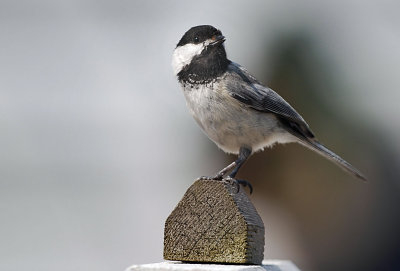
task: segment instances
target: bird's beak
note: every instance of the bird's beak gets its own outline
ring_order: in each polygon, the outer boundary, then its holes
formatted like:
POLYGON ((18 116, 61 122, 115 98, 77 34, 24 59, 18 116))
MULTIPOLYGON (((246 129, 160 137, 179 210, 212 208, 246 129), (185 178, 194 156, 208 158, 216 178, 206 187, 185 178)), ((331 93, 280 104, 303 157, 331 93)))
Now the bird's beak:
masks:
POLYGON ((214 35, 211 40, 212 40, 209 44, 209 46, 215 46, 221 44, 226 40, 224 36, 222 35, 214 35))

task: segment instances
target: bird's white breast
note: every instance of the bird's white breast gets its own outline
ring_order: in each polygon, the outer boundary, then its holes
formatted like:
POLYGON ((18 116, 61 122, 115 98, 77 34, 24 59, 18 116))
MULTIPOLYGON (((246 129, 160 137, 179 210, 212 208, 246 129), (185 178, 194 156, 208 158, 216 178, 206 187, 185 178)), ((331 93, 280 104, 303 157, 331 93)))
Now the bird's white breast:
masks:
POLYGON ((289 135, 279 126, 276 118, 273 114, 258 112, 246 106, 230 96, 221 81, 217 81, 210 85, 197 85, 197 87, 187 85, 183 87, 187 105, 192 115, 197 122, 210 139, 216 143, 225 152, 237 154, 241 146, 251 147, 253 151, 260 150, 277 142, 281 143, 292 142, 293 138, 289 135))

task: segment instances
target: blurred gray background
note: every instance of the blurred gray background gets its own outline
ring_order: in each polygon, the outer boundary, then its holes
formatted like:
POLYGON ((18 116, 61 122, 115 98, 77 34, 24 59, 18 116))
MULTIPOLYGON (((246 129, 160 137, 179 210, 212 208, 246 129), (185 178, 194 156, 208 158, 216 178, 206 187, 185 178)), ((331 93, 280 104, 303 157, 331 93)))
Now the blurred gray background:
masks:
POLYGON ((399 119, 400 81, 400 22, 398 1, 126 1, 92 1, 88 0, 58 1, 14 1, 0 0, 0 270, 124 270, 128 265, 162 261, 163 222, 196 177, 213 174, 234 158, 223 153, 202 133, 187 111, 184 99, 170 65, 172 51, 184 32, 194 25, 211 24, 221 29, 227 38, 226 47, 230 59, 241 64, 262 81, 276 90, 304 116, 321 141, 355 165, 370 178, 367 184, 353 179, 327 160, 297 145, 278 146, 253 156, 238 175, 252 182, 256 192, 251 197, 266 226, 265 258, 290 259, 304 270, 399 270, 400 238, 400 123, 399 119))

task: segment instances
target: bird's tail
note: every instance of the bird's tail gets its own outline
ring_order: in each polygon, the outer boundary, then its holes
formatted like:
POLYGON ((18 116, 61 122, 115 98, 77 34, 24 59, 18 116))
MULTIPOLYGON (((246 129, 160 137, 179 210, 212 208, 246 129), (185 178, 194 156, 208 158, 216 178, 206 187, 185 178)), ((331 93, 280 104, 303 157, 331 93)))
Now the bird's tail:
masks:
POLYGON ((309 148, 315 151, 321 155, 329 159, 334 162, 344 170, 359 179, 366 181, 366 179, 363 174, 349 163, 333 152, 316 140, 312 138, 308 138, 306 139, 300 140, 300 143, 309 148))

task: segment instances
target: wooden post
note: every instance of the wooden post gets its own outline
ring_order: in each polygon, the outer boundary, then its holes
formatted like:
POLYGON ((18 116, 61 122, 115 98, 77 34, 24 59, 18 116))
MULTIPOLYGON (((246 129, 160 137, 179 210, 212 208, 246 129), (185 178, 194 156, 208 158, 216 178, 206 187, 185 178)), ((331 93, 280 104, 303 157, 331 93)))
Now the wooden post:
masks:
POLYGON ((259 215, 241 186, 224 181, 218 181, 198 180, 189 188, 182 199, 167 219, 165 224, 164 239, 164 259, 169 260, 193 262, 251 264, 261 264, 263 259, 264 243, 264 225, 259 215))

